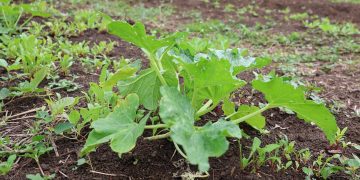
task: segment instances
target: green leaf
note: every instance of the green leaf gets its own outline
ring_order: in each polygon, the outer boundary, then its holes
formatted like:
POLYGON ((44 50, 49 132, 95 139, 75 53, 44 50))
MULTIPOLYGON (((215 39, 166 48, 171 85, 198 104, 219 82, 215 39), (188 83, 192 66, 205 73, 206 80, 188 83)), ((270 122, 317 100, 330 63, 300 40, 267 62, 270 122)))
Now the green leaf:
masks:
POLYGON ((257 68, 262 68, 270 64, 273 61, 270 58, 266 57, 256 57, 254 61, 249 65, 248 66, 244 65, 236 66, 232 65, 234 66, 233 69, 233 75, 239 74, 240 72, 257 68))
POLYGON ((0 165, 0 175, 5 175, 9 172, 10 172, 16 159, 16 155, 12 154, 14 155, 10 155, 8 158, 6 162, 1 162, 0 165))
POLYGON ((75 125, 79 122, 80 118, 80 113, 76 110, 72 110, 68 116, 68 119, 71 124, 75 125))
POLYGON ((96 101, 101 102, 105 102, 106 100, 105 96, 105 92, 104 89, 101 88, 98 84, 94 83, 90 82, 92 83, 89 83, 90 87, 89 92, 89 96, 94 97, 96 101))
POLYGON ((259 151, 261 151, 263 153, 269 153, 279 148, 281 146, 278 144, 269 144, 264 147, 259 149, 259 151))
POLYGON ((189 124, 193 124, 194 122, 194 117, 195 113, 193 108, 191 106, 186 96, 181 95, 179 91, 176 88, 172 87, 161 87, 161 92, 162 98, 160 102, 160 108, 159 112, 160 116, 161 117, 163 122, 170 125, 180 122, 185 122, 189 124))
POLYGON ((61 134, 66 131, 74 127, 73 124, 72 124, 69 122, 63 122, 65 123, 60 123, 55 126, 54 128, 54 132, 57 134, 61 134))
POLYGON ((307 176, 311 177, 313 174, 313 170, 311 168, 303 167, 302 170, 307 176))
POLYGON ((130 151, 135 147, 136 143, 138 137, 142 135, 146 122, 150 115, 151 114, 147 114, 139 123, 140 124, 133 124, 132 126, 128 125, 129 126, 123 126, 127 128, 121 132, 117 132, 117 134, 112 138, 110 146, 111 146, 112 150, 120 154, 125 153, 130 151))
POLYGON ((278 77, 274 77, 267 81, 259 79, 252 82, 252 86, 257 90, 265 94, 265 97, 271 107, 284 107, 296 112, 298 117, 305 120, 307 122, 312 122, 316 124, 325 134, 328 140, 332 143, 334 143, 337 129, 338 128, 336 122, 335 117, 331 113, 325 106, 324 104, 318 104, 313 101, 306 99, 304 93, 302 89, 293 87, 291 84, 285 82, 282 78, 278 77))
POLYGON ((261 144, 261 140, 258 138, 256 136, 253 140, 253 145, 252 143, 251 151, 249 157, 250 157, 259 149, 261 144))
POLYGON ((246 49, 242 49, 238 48, 237 49, 233 49, 219 50, 211 49, 210 52, 219 59, 227 60, 231 63, 232 67, 233 75, 235 75, 245 70, 249 70, 255 68, 261 68, 271 63, 271 59, 270 58, 262 57, 256 58, 248 56, 247 55, 248 53, 246 49))
POLYGON ((51 14, 47 12, 48 8, 48 4, 45 2, 38 2, 40 3, 32 4, 23 4, 19 5, 26 13, 30 13, 33 16, 48 17, 49 17, 53 14, 51 14))
POLYGON ((208 157, 219 157, 227 151, 229 143, 225 137, 231 137, 233 136, 239 138, 241 137, 241 131, 237 125, 228 121, 220 120, 213 124, 209 122, 204 126, 199 128, 195 128, 190 124, 182 122, 174 124, 171 128, 171 137, 175 143, 180 144, 183 148, 188 158, 189 162, 193 164, 197 164, 200 171, 203 172, 208 170, 210 166, 209 167, 208 157))
MULTIPOLYGON (((235 104, 231 102, 227 99, 228 100, 224 100, 224 103, 222 108, 224 112, 224 114, 228 116, 231 115, 233 115, 229 118, 232 120, 238 119, 256 111, 257 111, 261 108, 254 106, 243 105, 239 106, 237 111, 235 111, 235 104)), ((259 130, 264 128, 266 124, 266 122, 265 117, 260 114, 258 114, 245 120, 245 122, 254 128, 259 130)))
POLYGON ((109 64, 105 64, 102 68, 99 76, 99 83, 102 84, 106 81, 107 73, 107 71, 109 64))
POLYGON ((32 137, 32 142, 40 142, 45 139, 45 136, 43 135, 37 135, 32 137))
POLYGON ((6 69, 8 66, 8 64, 6 60, 2 59, 0 59, 0 67, 4 67, 6 69))
POLYGON ((10 90, 6 88, 2 88, 0 91, 0 100, 3 100, 7 98, 10 94, 10 90))
POLYGON ((22 68, 22 64, 21 66, 20 61, 16 60, 15 62, 7 67, 7 71, 18 70, 22 68))
POLYGON ((54 102, 52 102, 48 100, 47 101, 50 107, 51 113, 54 116, 62 113, 66 107, 75 105, 77 103, 78 99, 79 98, 68 97, 64 97, 66 98, 59 99, 58 101, 54 102))
POLYGON ((89 136, 84 147, 81 151, 81 156, 82 156, 94 150, 100 144, 110 141, 110 146, 112 150, 120 154, 128 152, 134 148, 138 137, 143 133, 144 127, 149 114, 144 117, 139 123, 134 122, 139 104, 139 97, 135 94, 129 94, 125 100, 121 101, 119 107, 118 107, 106 117, 93 122, 91 126, 93 129, 89 135, 89 136))
POLYGON ((165 48, 162 48, 157 51, 157 59, 160 59, 162 64, 163 69, 162 74, 166 81, 168 86, 172 86, 177 87, 179 84, 179 80, 177 70, 176 71, 177 66, 173 61, 173 57, 168 55, 167 50, 169 49, 165 48))
POLYGON ((343 167, 331 165, 330 165, 328 166, 327 166, 321 169, 320 173, 322 178, 327 179, 328 179, 329 176, 338 172, 344 169, 343 168, 343 167))
POLYGON ((34 92, 38 90, 39 90, 38 87, 39 85, 47 75, 49 71, 50 70, 46 67, 44 67, 42 68, 34 74, 33 78, 29 81, 31 82, 26 81, 19 84, 19 87, 15 88, 15 89, 19 90, 24 93, 34 92))
POLYGON ((147 35, 146 32, 145 27, 142 23, 138 22, 137 22, 133 25, 131 25, 125 22, 116 21, 109 24, 108 27, 109 32, 121 38, 126 41, 131 43, 137 46, 150 53, 155 53, 157 49, 158 49, 165 46, 169 46, 175 43, 175 39, 176 39, 184 35, 184 33, 176 33, 173 35, 169 37, 162 39, 157 40, 154 36, 147 35))
POLYGON ((352 144, 352 145, 355 149, 360 150, 360 145, 356 144, 352 144))
POLYGON ((82 158, 81 158, 77 160, 77 166, 79 166, 83 165, 87 163, 86 159, 82 158))
POLYGON ((231 137, 238 138, 238 139, 242 138, 242 132, 238 126, 232 122, 231 121, 227 121, 223 119, 220 119, 220 120, 212 124, 212 127, 215 129, 219 130, 221 134, 227 137, 231 137))
POLYGON ((350 167, 355 169, 356 168, 360 168, 360 161, 359 157, 357 157, 354 153, 353 155, 354 159, 349 159, 345 161, 345 164, 349 166, 350 166, 350 167))
POLYGON ((80 155, 81 157, 93 151, 95 151, 96 147, 99 145, 107 142, 112 138, 111 133, 103 132, 105 133, 99 133, 94 130, 92 130, 89 134, 86 140, 86 142, 80 153, 80 155))
POLYGON ((31 174, 27 174, 26 177, 27 179, 32 180, 46 180, 38 173, 35 175, 31 174))
POLYGON ((239 49, 241 48, 233 49, 220 50, 214 49, 209 49, 209 53, 205 54, 203 53, 193 54, 194 50, 185 43, 179 44, 180 48, 178 49, 174 48, 168 53, 173 57, 184 62, 190 63, 197 62, 204 58, 208 60, 215 59, 227 61, 231 64, 231 68, 228 70, 233 74, 231 75, 236 75, 243 71, 252 69, 256 68, 260 68, 264 67, 268 65, 272 62, 270 58, 266 57, 259 57, 255 58, 255 57, 248 56, 248 51, 245 49, 239 49))
POLYGON ((189 90, 193 89, 188 95, 191 99, 191 105, 197 109, 202 105, 205 100, 210 99, 216 104, 220 102, 224 98, 228 96, 231 92, 241 87, 246 84, 246 82, 235 78, 230 71, 231 66, 229 62, 225 60, 220 60, 214 59, 208 60, 204 59, 200 59, 200 61, 195 63, 184 64, 185 71, 187 74, 183 75, 184 77, 188 76, 189 77, 184 79, 185 87, 189 88, 189 90))
POLYGON ((112 89, 113 86, 117 84, 117 82, 121 80, 125 80, 134 75, 136 74, 137 68, 129 67, 125 67, 120 69, 107 80, 100 86, 104 87, 106 89, 112 89))
POLYGON ((122 81, 119 85, 119 89, 122 95, 127 95, 131 93, 135 93, 139 96, 140 102, 140 104, 144 105, 145 108, 150 110, 154 110, 158 107, 158 103, 160 99, 160 89, 161 83, 156 74, 152 69, 149 69, 142 71, 142 73, 134 79, 126 81, 122 81))
POLYGON ((34 75, 33 79, 30 80, 30 84, 29 84, 31 89, 33 90, 37 88, 38 86, 43 80, 47 75, 49 73, 49 69, 47 67, 43 67, 43 68, 36 72, 34 75))
POLYGON ((185 96, 181 94, 175 87, 162 87, 161 90, 162 98, 160 102, 160 108, 159 113, 162 121, 165 123, 170 125, 171 137, 174 142, 182 146, 190 163, 198 165, 200 171, 207 171, 209 167, 208 157, 218 157, 225 153, 228 148, 229 144, 226 137, 232 137, 241 138, 241 130, 237 125, 229 121, 226 121, 222 119, 214 123, 209 122, 202 127, 194 127, 194 109, 192 108, 190 103, 185 96))
POLYGON ((0 0, 0 5, 9 5, 10 4, 12 0, 0 0))

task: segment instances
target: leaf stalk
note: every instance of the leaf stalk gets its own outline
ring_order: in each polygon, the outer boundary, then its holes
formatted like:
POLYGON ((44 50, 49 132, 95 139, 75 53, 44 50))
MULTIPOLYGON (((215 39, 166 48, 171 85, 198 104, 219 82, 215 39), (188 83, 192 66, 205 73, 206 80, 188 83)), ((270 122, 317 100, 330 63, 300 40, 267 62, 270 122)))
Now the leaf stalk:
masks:
POLYGON ((169 126, 166 124, 157 124, 155 125, 149 125, 145 126, 145 129, 155 129, 162 128, 166 128, 169 126))
MULTIPOLYGON (((159 66, 155 57, 153 54, 145 50, 143 50, 147 55, 149 58, 150 63, 152 68, 153 68, 157 75, 159 79, 162 84, 162 85, 167 86, 167 83, 165 79, 162 75, 159 69, 159 66)), ((161 63, 160 61, 159 63, 161 63)))
POLYGON ((196 117, 202 116, 203 115, 213 110, 217 105, 215 102, 214 104, 212 100, 208 100, 196 113, 196 115, 195 113, 196 117))
POLYGON ((170 137, 171 133, 170 132, 166 132, 168 133, 153 136, 147 137, 144 139, 149 140, 155 140, 162 139, 170 137))
MULTIPOLYGON (((234 122, 232 123, 238 124, 245 121, 246 120, 263 112, 271 108, 272 106, 268 104, 269 105, 267 105, 264 107, 247 115, 237 119, 231 121, 234 122)), ((232 113, 231 116, 233 115, 232 113)), ((228 118, 227 116, 226 119, 228 118)))

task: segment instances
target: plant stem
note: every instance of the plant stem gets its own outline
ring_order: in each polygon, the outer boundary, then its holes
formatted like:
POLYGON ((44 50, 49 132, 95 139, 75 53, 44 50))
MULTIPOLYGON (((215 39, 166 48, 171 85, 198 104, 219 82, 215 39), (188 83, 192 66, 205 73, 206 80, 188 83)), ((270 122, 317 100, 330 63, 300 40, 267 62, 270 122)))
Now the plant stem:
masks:
POLYGON ((187 156, 185 154, 180 148, 177 144, 178 143, 173 142, 176 149, 180 155, 186 159, 187 159, 187 156))
POLYGON ((240 163, 240 169, 243 170, 245 169, 243 163, 243 159, 242 146, 240 142, 240 140, 238 140, 239 147, 239 151, 240 163))
POLYGON ((22 27, 28 23, 33 17, 32 15, 31 17, 30 17, 25 21, 24 22, 24 23, 20 25, 20 29, 22 29, 22 27))
POLYGON ((9 29, 10 26, 6 16, 3 8, 2 7, 2 12, 5 23, 9 29))
POLYGON ((196 113, 196 117, 202 116, 203 115, 213 110, 217 105, 215 102, 214 104, 212 100, 208 100, 196 113))
POLYGON ((166 128, 169 126, 165 124, 157 124, 155 125, 149 125, 145 126, 145 129, 155 129, 162 128, 166 128))
POLYGON ((234 112, 229 115, 225 117, 225 119, 229 119, 230 118, 239 112, 236 111, 234 112))
POLYGON ((42 175, 43 176, 45 176, 45 174, 40 164, 39 159, 35 159, 35 160, 42 175))
POLYGON ((271 108, 271 105, 267 104, 269 105, 267 105, 264 107, 247 115, 237 119, 231 121, 234 122, 232 123, 238 124, 250 118, 263 112, 266 110, 271 108))
POLYGON ((146 51, 145 52, 149 58, 152 69, 153 68, 157 75, 159 79, 162 84, 162 85, 167 86, 167 82, 166 81, 162 75, 159 69, 159 67, 157 63, 157 61, 153 54, 152 54, 149 52, 145 50, 142 51, 146 51))
POLYGON ((159 135, 152 136, 144 138, 147 140, 155 140, 162 139, 170 137, 171 133, 169 132, 167 132, 167 133, 159 135))

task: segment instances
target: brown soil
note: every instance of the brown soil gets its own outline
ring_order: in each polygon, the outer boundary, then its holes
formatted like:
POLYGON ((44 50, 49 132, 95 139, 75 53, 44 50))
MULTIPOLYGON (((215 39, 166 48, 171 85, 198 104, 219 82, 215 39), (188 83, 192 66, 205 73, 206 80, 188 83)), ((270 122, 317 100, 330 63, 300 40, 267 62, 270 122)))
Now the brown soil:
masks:
MULTIPOLYGON (((47 174, 56 173, 56 179, 104 179, 167 179, 178 178, 182 173, 196 170, 196 167, 190 166, 184 160, 175 150, 172 143, 167 140, 149 142, 140 137, 134 150, 124 155, 120 158, 105 145, 98 148, 97 152, 90 154, 91 165, 76 166, 77 155, 86 140, 81 137, 78 141, 61 138, 55 141, 60 156, 56 157, 54 152, 45 155, 40 159, 42 168, 47 174), (107 173, 107 175, 102 175, 96 172, 107 173)), ((328 144, 323 134, 319 129, 277 109, 273 109, 264 113, 268 121, 266 128, 272 132, 266 135, 261 135, 248 127, 243 126, 249 135, 261 137, 263 144, 273 143, 283 134, 287 135, 290 140, 294 140, 298 149, 308 147, 312 152, 314 156, 327 148, 328 144)), ((302 172, 290 171, 276 173, 269 167, 263 167, 254 175, 239 169, 239 142, 231 140, 231 145, 226 154, 219 158, 210 159, 211 166, 209 179, 304 179, 302 172)), ((259 6, 274 9, 283 9, 288 7, 295 12, 310 11, 321 16, 328 16, 340 21, 345 20, 360 24, 360 6, 345 4, 332 4, 325 0, 311 1, 296 0, 291 2, 284 0, 269 1, 269 0, 259 1, 259 6)), ((359 68, 349 74, 346 68, 336 68, 328 74, 322 74, 307 78, 313 82, 325 87, 325 92, 322 96, 327 99, 337 98, 351 102, 348 107, 353 107, 359 104, 359 68)), ((87 30, 81 36, 69 38, 74 42, 89 41, 94 44, 103 41, 115 41, 119 43, 108 56, 115 58, 123 56, 127 58, 138 58, 145 59, 139 49, 111 35, 93 30, 87 30)), ((180 12, 192 8, 197 9, 203 12, 203 16, 226 20, 222 11, 200 1, 189 1, 173 0, 180 12)), ((339 112, 336 116, 340 128, 349 127, 346 140, 360 144, 360 117, 349 117, 343 112, 339 112)), ((24 179, 26 174, 39 172, 36 163, 31 160, 22 159, 11 173, 7 176, 0 177, 0 179, 24 179)), ((41 99, 34 98, 20 100, 14 105, 6 107, 7 110, 17 112, 29 109, 44 103, 41 99)), ((87 91, 88 83, 97 81, 97 75, 90 75, 82 69, 80 65, 74 65, 72 72, 80 77, 76 81, 84 86, 83 91, 87 91)), ((242 103, 252 101, 261 101, 261 95, 249 92, 243 92, 243 97, 237 100, 242 103)), ((250 1, 235 1, 236 7, 250 4, 250 1)), ((250 140, 242 140, 241 144, 246 147, 251 145, 250 140)), ((258 20, 262 17, 251 17, 248 21, 258 20)), ((152 1, 148 1, 146 5, 157 5, 152 1)), ((146 132, 144 136, 149 136, 151 132, 146 132)), ((337 175, 338 180, 344 178, 337 175)), ((84 137, 89 130, 85 130, 84 137)), ((147 66, 145 60, 143 66, 147 66)))
POLYGON ((360 23, 360 19, 357 17, 360 17, 360 6, 355 4, 347 3, 331 3, 326 0, 293 0, 289 1, 285 0, 263 0, 261 6, 266 6, 270 8, 279 9, 283 9, 287 7, 291 8, 291 12, 297 12, 301 13, 303 12, 307 12, 311 14, 318 15, 321 17, 329 17, 330 19, 334 19, 338 21, 345 22, 351 22, 355 23, 359 25, 360 23))
POLYGON ((347 64, 343 63, 340 65, 338 65, 332 68, 329 72, 321 70, 321 66, 316 66, 312 69, 308 69, 298 68, 302 71, 307 71, 307 75, 303 78, 314 84, 318 86, 323 88, 322 92, 320 93, 320 97, 329 100, 339 102, 343 106, 338 114, 338 119, 343 119, 338 121, 339 127, 348 127, 348 137, 350 137, 352 142, 356 143, 360 143, 360 133, 359 129, 360 117, 356 117, 355 112, 357 110, 359 110, 360 104, 360 80, 359 76, 360 72, 360 63, 354 64, 347 64))
MULTIPOLYGON (((290 11, 290 14, 307 12, 310 15, 317 15, 320 17, 327 17, 338 22, 351 22, 360 25, 360 4, 342 3, 331 3, 327 0, 258 0, 253 1, 247 0, 238 1, 228 0, 224 0, 220 1, 220 7, 216 8, 212 3, 206 3, 203 1, 193 1, 174 0, 170 1, 165 1, 175 5, 178 13, 187 15, 192 9, 202 13, 202 17, 204 20, 215 19, 219 19, 226 23, 226 22, 236 20, 241 23, 252 26, 258 22, 263 24, 270 21, 264 17, 269 16, 271 19, 276 21, 276 25, 272 28, 274 32, 286 32, 301 31, 305 29, 304 25, 300 22, 293 21, 291 22, 285 21, 285 15, 276 11, 284 10, 289 7, 290 11), (258 9, 254 9, 259 15, 254 15, 247 12, 244 14, 239 16, 234 12, 224 12, 224 7, 229 4, 234 5, 235 10, 243 8, 249 5, 258 6, 258 9), (273 13, 267 14, 265 10, 272 10, 277 13, 273 13)), ((173 30, 187 23, 192 22, 192 17, 172 16, 170 22, 163 22, 167 24, 164 29, 173 30)), ((140 1, 149 7, 155 7, 159 6, 161 1, 157 1, 145 0, 147 1, 140 1)), ((138 3, 132 1, 134 4, 138 3)))
POLYGON ((97 30, 93 29, 89 29, 85 31, 79 36, 75 37, 70 37, 71 42, 80 42, 84 41, 89 42, 90 47, 94 44, 97 44, 103 41, 108 42, 115 42, 117 43, 114 48, 108 55, 110 57, 119 58, 121 57, 135 59, 145 59, 141 52, 139 48, 135 47, 128 43, 123 41, 115 36, 111 35, 106 32, 102 31, 100 32, 97 30))

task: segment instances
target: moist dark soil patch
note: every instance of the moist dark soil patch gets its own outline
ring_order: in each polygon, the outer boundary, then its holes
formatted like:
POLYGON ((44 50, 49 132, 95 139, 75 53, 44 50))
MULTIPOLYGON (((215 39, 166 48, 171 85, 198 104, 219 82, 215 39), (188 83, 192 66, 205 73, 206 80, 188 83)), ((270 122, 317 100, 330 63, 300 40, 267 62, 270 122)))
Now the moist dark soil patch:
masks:
POLYGON ((360 143, 360 132, 359 128, 360 124, 360 117, 356 115, 354 111, 360 108, 360 62, 354 62, 358 64, 347 64, 343 63, 334 67, 328 72, 323 71, 320 65, 314 66, 313 70, 298 68, 301 71, 314 72, 302 77, 306 80, 324 89, 322 91, 319 96, 327 100, 331 100, 339 102, 345 106, 340 108, 340 112, 338 115, 338 125, 341 127, 348 127, 348 131, 347 136, 351 142, 360 143))
POLYGON ((319 64, 314 66, 311 70, 305 68, 299 67, 301 71, 313 72, 304 76, 306 80, 318 86, 323 88, 321 95, 321 97, 342 102, 348 110, 353 110, 360 107, 360 62, 353 62, 356 64, 350 64, 342 63, 325 71, 324 65, 319 64))
MULTIPOLYGON (((68 38, 73 42, 89 42, 89 45, 92 47, 93 44, 97 44, 103 41, 108 42, 112 41, 117 43, 114 48, 108 55, 109 57, 116 58, 120 59, 121 57, 128 58, 137 59, 141 59, 142 61, 146 61, 146 59, 142 54, 140 49, 134 46, 127 42, 123 41, 117 37, 113 35, 111 35, 104 31, 99 31, 95 29, 89 29, 81 33, 81 35, 68 38)), ((148 66, 145 63, 144 66, 148 66)))
POLYGON ((41 107, 45 102, 43 98, 44 97, 41 97, 29 95, 29 96, 18 97, 11 100, 12 101, 5 102, 5 106, 4 110, 6 111, 6 110, 13 114, 20 113, 24 111, 39 107, 41 107))
MULTIPOLYGON (((98 148, 96 152, 90 154, 91 163, 94 171, 112 174, 117 174, 116 178, 89 172, 92 170, 89 164, 80 167, 76 167, 76 162, 78 158, 77 154, 83 146, 83 139, 79 141, 74 141, 64 138, 57 141, 56 142, 60 157, 56 157, 54 153, 47 154, 41 158, 41 165, 46 173, 57 173, 57 179, 66 179, 60 172, 67 175, 71 179, 91 179, 95 178, 114 179, 127 179, 131 178, 138 179, 170 179, 178 176, 190 169, 195 170, 196 168, 187 164, 178 153, 174 154, 175 150, 172 143, 166 140, 162 140, 150 142, 140 138, 134 150, 129 153, 122 155, 121 160, 117 154, 112 152, 108 146, 104 145, 98 148)), ((277 141, 282 134, 286 134, 290 140, 295 140, 297 148, 309 147, 313 153, 315 155, 326 148, 328 144, 324 136, 320 130, 315 127, 297 119, 294 115, 289 115, 276 109, 263 113, 267 118, 267 129, 272 129, 270 134, 261 136, 263 144, 273 143, 277 141)), ((289 171, 279 173, 275 173, 268 167, 263 167, 259 169, 257 174, 251 174, 248 172, 240 171, 239 162, 239 147, 237 141, 232 140, 230 147, 226 154, 219 158, 210 160, 211 165, 210 174, 210 178, 217 179, 299 179, 303 179, 303 175, 299 172, 289 171)), ((19 165, 10 175, 5 177, 11 179, 21 179, 28 173, 38 172, 35 162, 21 161, 19 165)), ((244 127, 247 133, 252 136, 259 136, 257 132, 246 127, 244 127)), ((250 140, 241 140, 243 146, 251 146, 250 140)), ((152 135, 147 131, 146 136, 152 135)))

